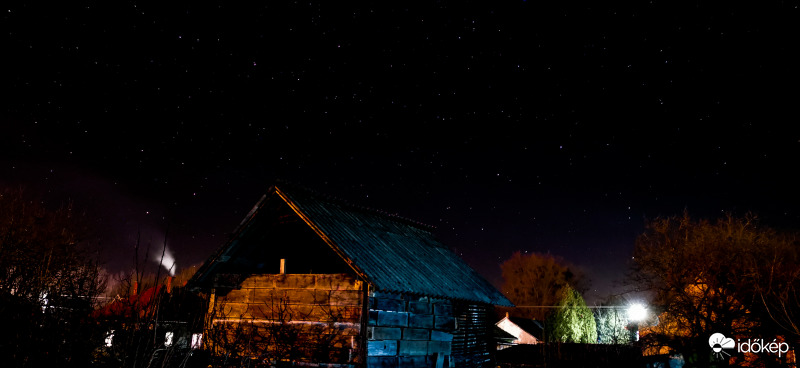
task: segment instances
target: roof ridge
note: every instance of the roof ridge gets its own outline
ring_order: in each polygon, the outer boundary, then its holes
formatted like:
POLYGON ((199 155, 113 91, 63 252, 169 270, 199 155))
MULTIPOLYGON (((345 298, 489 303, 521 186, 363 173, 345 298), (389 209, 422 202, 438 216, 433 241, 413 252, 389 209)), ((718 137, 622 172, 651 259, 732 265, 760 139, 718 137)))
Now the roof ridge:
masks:
POLYGON ((406 224, 431 232, 437 229, 436 226, 427 224, 401 215, 395 212, 393 213, 363 205, 357 204, 343 198, 318 191, 302 185, 298 185, 283 181, 283 183, 276 184, 271 189, 277 188, 283 191, 282 187, 289 189, 288 195, 291 195, 294 190, 302 191, 318 199, 324 200, 333 204, 339 205, 349 209, 387 217, 406 224))

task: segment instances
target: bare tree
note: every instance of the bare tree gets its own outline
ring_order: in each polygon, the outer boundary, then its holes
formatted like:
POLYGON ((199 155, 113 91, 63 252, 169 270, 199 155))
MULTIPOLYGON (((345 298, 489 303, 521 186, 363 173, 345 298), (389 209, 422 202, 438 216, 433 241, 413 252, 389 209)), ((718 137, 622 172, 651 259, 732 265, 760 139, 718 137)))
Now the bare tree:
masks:
MULTIPOLYGON (((139 257, 140 239, 137 238, 132 272, 119 274, 115 286, 111 291, 112 301, 108 304, 95 312, 95 317, 102 328, 107 339, 106 344, 95 351, 95 366, 126 367, 130 368, 172 366, 183 367, 189 365, 191 332, 202 330, 202 317, 206 309, 200 297, 180 287, 186 281, 192 276, 197 267, 186 268, 176 276, 162 275, 160 262, 154 269, 148 269, 148 262, 141 263, 139 257)), ((148 259, 150 248, 149 243, 145 250, 144 259, 148 259)), ((162 248, 160 252, 162 259, 165 252, 162 248)), ((167 247, 165 239, 163 247, 167 247)))
POLYGON ((286 295, 277 295, 269 300, 249 305, 246 311, 232 307, 224 300, 213 303, 206 319, 206 347, 215 357, 212 365, 216 367, 243 366, 288 367, 300 362, 312 363, 329 362, 346 362, 350 359, 347 347, 352 343, 350 336, 341 333, 339 322, 345 319, 340 309, 329 304, 330 296, 317 298, 311 305, 298 306, 286 295))
POLYGON ((716 332, 732 337, 777 336, 792 337, 786 334, 796 333, 794 317, 797 311, 796 294, 792 295, 797 285, 798 248, 795 234, 783 234, 759 224, 755 216, 747 215, 741 218, 727 215, 716 221, 694 220, 686 213, 682 216, 656 219, 648 222, 645 233, 636 240, 633 278, 639 289, 654 292, 653 309, 663 312, 659 316, 659 325, 643 331, 645 343, 685 352, 696 352, 701 359, 710 359, 707 342, 710 335, 716 332))
POLYGON ((0 353, 10 359, 11 364, 18 367, 50 365, 63 366, 83 366, 89 362, 93 344, 94 326, 86 321, 104 287, 103 273, 85 237, 89 232, 82 215, 69 204, 50 209, 41 201, 26 196, 22 190, 1 190, 0 195, 0 322, 5 332, 0 337, 0 353))
POLYGON ((627 330, 628 318, 624 309, 626 303, 624 299, 618 296, 609 296, 602 304, 599 308, 595 308, 594 313, 596 318, 598 335, 598 342, 605 344, 627 344, 631 342, 631 331, 627 330))

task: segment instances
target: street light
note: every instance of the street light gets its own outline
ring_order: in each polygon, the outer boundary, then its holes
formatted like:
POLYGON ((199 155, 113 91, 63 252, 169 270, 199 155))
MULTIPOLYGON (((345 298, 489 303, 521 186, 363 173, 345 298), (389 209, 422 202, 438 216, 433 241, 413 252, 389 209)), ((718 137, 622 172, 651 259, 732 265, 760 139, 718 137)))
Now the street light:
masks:
POLYGON ((647 317, 647 309, 642 304, 636 303, 628 306, 628 313, 629 325, 631 328, 632 341, 639 341, 639 336, 638 323, 643 320, 647 317))
POLYGON ((628 317, 630 321, 638 322, 644 320, 647 315, 647 309, 641 304, 637 303, 629 306, 628 311, 628 317))

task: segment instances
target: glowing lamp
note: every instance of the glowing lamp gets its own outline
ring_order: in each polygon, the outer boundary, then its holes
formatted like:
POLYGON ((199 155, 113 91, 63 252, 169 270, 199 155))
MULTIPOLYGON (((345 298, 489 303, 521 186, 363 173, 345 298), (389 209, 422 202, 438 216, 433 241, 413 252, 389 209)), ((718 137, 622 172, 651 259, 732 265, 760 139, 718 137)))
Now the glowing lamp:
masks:
POLYGON ((630 321, 634 321, 636 322, 641 321, 646 318, 647 314, 646 308, 641 304, 636 304, 629 306, 627 313, 628 313, 628 317, 630 321))

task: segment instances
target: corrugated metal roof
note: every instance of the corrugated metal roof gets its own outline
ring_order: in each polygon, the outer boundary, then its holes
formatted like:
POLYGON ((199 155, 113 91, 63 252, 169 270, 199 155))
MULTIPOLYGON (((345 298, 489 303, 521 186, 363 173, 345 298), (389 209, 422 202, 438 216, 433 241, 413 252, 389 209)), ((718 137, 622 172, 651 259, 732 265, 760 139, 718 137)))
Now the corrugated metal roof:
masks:
POLYGON ((432 228, 398 216, 355 206, 321 195, 300 189, 283 190, 273 186, 269 192, 279 196, 341 256, 362 276, 378 290, 465 300, 495 305, 512 306, 511 302, 461 259, 437 240, 432 233, 432 228))

